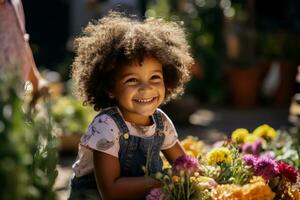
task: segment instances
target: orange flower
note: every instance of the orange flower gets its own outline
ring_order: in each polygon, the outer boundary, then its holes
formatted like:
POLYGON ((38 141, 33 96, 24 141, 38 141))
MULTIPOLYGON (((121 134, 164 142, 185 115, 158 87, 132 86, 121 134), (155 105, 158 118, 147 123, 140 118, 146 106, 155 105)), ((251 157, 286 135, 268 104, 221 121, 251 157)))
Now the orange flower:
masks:
POLYGON ((275 194, 267 184, 263 181, 258 181, 258 182, 247 184, 242 187, 242 188, 244 199, 250 200, 262 200, 260 199, 268 200, 272 200, 275 196, 275 194))
POLYGON ((213 188, 212 193, 212 200, 244 200, 243 198, 243 194, 240 186, 228 184, 224 184, 226 185, 218 185, 217 187, 213 188))
POLYGON ((264 180, 256 177, 252 180, 252 183, 247 184, 243 186, 233 185, 235 184, 220 185, 213 189, 212 192, 212 199, 215 200, 267 200, 271 200, 275 197, 275 193, 273 193, 269 186, 266 184, 264 180))
POLYGON ((300 191, 296 189, 293 189, 291 192, 295 200, 300 200, 300 191))
POLYGON ((203 142, 198 139, 197 137, 189 136, 183 140, 182 139, 181 144, 187 153, 187 154, 191 156, 198 157, 198 156, 203 150, 204 146, 205 146, 203 142))
POLYGON ((180 177, 178 176, 172 176, 172 179, 174 183, 178 183, 180 181, 180 177))

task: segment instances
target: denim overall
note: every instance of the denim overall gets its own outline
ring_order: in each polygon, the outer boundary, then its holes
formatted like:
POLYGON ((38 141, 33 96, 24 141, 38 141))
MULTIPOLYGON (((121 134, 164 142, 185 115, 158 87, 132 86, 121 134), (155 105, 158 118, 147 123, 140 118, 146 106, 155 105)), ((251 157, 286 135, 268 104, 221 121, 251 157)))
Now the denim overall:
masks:
MULTIPOLYGON (((129 134, 129 130, 125 122, 116 107, 113 107, 100 113, 109 115, 116 123, 119 129, 121 134, 119 140, 120 148, 119 153, 119 157, 121 172, 121 177, 132 177, 145 176, 145 171, 141 168, 145 167, 147 174, 154 174, 162 170, 162 161, 160 157, 160 149, 165 137, 163 133, 164 125, 163 126, 162 114, 157 109, 153 115, 154 122, 156 125, 156 132, 154 135, 144 138, 139 137, 135 136, 129 134)), ((91 174, 85 175, 81 177, 73 177, 71 181, 71 191, 69 199, 72 200, 83 199, 81 200, 89 199, 87 200, 101 199, 100 195, 98 192, 96 183, 93 171, 91 174)))

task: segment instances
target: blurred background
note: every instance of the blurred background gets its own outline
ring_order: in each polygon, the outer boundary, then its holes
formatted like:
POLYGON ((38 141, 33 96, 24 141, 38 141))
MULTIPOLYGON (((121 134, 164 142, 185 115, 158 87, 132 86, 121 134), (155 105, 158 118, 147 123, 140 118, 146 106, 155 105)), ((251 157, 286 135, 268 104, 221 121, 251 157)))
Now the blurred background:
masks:
POLYGON ((226 120, 226 127, 221 127, 221 131, 227 132, 238 125, 252 128, 259 123, 269 122, 265 118, 282 116, 282 121, 277 122, 275 118, 274 125, 277 129, 287 121, 288 109, 293 96, 299 88, 296 81, 297 67, 299 63, 300 43, 300 2, 296 0, 267 0, 263 1, 245 0, 137 0, 118 1, 114 0, 55 0, 47 2, 39 2, 27 0, 23 0, 27 31, 30 35, 30 42, 38 68, 44 72, 44 76, 52 83, 55 95, 72 95, 68 87, 70 76, 70 65, 74 56, 72 44, 75 37, 79 35, 82 29, 90 20, 97 19, 106 14, 111 9, 124 12, 141 20, 146 16, 161 17, 170 20, 182 22, 186 30, 189 42, 196 62, 191 71, 193 76, 186 88, 185 96, 177 102, 173 102, 163 108, 174 118, 175 123, 183 123, 187 122, 205 127, 216 121, 217 109, 224 113, 226 118, 234 117, 234 125, 228 124, 230 120, 226 120), (244 112, 256 122, 243 122, 244 112), (252 118, 254 110, 263 110, 261 115, 252 118), (190 117, 198 108, 203 108, 203 110, 190 117), (173 109, 174 105, 178 109, 173 109))
POLYGON ((77 37, 90 20, 101 18, 111 9, 124 12, 129 15, 133 15, 140 20, 146 17, 160 17, 182 23, 186 30, 192 53, 196 61, 191 70, 192 79, 186 87, 186 92, 183 97, 162 107, 174 122, 180 138, 190 135, 196 136, 210 143, 223 138, 237 128, 242 127, 251 130, 260 125, 266 123, 275 128, 283 128, 298 124, 299 104, 300 75, 296 81, 297 68, 300 63, 300 0, 266 0, 262 1, 248 0, 118 0, 63 0, 39 1, 23 0, 26 22, 26 29, 30 36, 30 43, 38 68, 50 83, 51 93, 55 100, 52 109, 55 126, 61 138, 60 142, 59 173, 55 187, 62 200, 67 193, 67 182, 71 172, 71 165, 75 158, 78 140, 85 131, 91 118, 96 114, 90 109, 82 107, 72 94, 71 90, 72 86, 70 79, 70 66, 74 57, 73 46, 73 39, 77 37))

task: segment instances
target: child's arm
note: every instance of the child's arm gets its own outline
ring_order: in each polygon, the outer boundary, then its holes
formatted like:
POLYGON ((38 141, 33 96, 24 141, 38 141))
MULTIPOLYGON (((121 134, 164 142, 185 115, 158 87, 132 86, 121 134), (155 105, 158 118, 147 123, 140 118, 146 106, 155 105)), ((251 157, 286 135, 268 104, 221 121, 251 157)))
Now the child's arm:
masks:
POLYGON ((93 156, 94 160, 94 170, 96 178, 98 189, 101 194, 103 200, 107 200, 120 199, 124 200, 127 199, 133 200, 134 199, 140 199, 144 197, 149 193, 151 189, 156 188, 161 186, 160 182, 157 181, 150 177, 120 177, 120 164, 118 158, 102 152, 94 150, 93 156))
POLYGON ((163 150, 162 151, 165 157, 172 166, 172 164, 179 156, 185 155, 185 152, 183 148, 179 142, 177 140, 176 144, 171 147, 171 148, 163 150))

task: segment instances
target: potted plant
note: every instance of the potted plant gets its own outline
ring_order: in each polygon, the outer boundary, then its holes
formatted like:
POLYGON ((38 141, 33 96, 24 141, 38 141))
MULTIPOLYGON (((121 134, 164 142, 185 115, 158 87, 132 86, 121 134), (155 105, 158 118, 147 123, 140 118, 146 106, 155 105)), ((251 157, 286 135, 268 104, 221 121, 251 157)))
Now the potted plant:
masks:
POLYGON ((275 105, 281 105, 288 104, 290 101, 294 90, 296 71, 297 73, 297 65, 299 64, 300 42, 299 38, 294 34, 286 32, 281 31, 273 33, 269 32, 260 32, 259 44, 260 44, 259 48, 261 56, 264 58, 265 62, 264 69, 266 75, 276 63, 279 67, 279 76, 277 81, 278 86, 275 91, 273 95, 269 97, 275 105))
POLYGON ((250 1, 249 0, 247 6, 237 3, 233 4, 232 8, 234 11, 235 15, 224 17, 224 37, 226 53, 225 65, 226 73, 228 80, 228 87, 231 99, 235 106, 241 108, 248 108, 257 105, 259 91, 262 79, 262 70, 258 65, 256 53, 257 37, 252 18, 253 18, 250 1))
POLYGON ((92 108, 88 107, 84 107, 81 102, 77 100, 71 95, 66 95, 68 96, 63 96, 57 97, 53 99, 52 114, 55 128, 60 140, 60 144, 59 147, 60 151, 77 152, 79 142, 82 134, 86 132, 89 124, 92 120, 96 113, 92 108))

